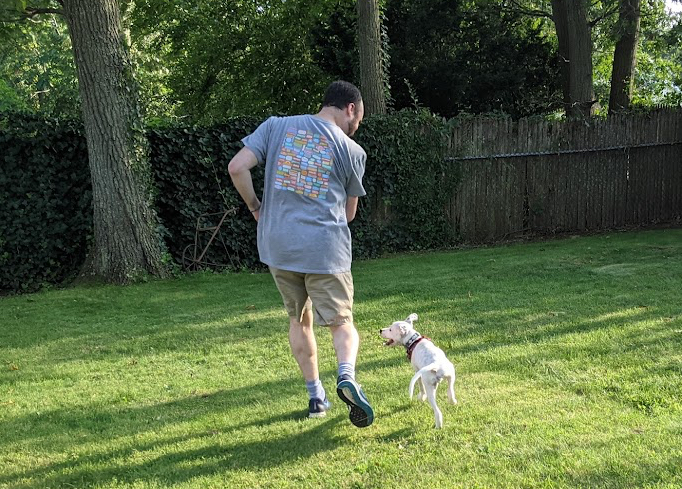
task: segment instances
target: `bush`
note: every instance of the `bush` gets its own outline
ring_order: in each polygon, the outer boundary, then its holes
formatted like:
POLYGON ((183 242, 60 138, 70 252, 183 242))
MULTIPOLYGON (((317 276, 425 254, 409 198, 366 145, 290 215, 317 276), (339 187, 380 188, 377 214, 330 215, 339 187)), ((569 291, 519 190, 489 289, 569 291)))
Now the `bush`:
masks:
MULTIPOLYGON (((92 232, 91 194, 86 145, 79 124, 15 115, 0 116, 0 146, 4 159, 0 180, 0 231, 0 290, 32 290, 46 283, 58 283, 75 274, 83 261, 92 232)), ((445 161, 447 125, 444 120, 422 112, 403 111, 391 115, 368 117, 355 137, 368 153, 364 184, 368 195, 360 200, 360 211, 352 224, 354 253, 356 257, 372 257, 388 252, 442 248, 453 244, 455 239, 447 222, 448 199, 458 177, 445 161)), ((174 127, 149 129, 152 171, 158 191, 156 201, 165 241, 173 258, 181 264, 185 250, 194 246, 196 222, 200 215, 237 207, 237 213, 226 220, 220 229, 225 242, 214 241, 205 260, 217 264, 231 264, 232 268, 251 269, 260 267, 256 244, 256 223, 230 181, 226 165, 241 146, 240 140, 256 128, 261 119, 235 118, 213 127, 174 127)), ((252 171, 256 190, 263 186, 263 169, 260 165, 252 171)), ((198 248, 202 251, 210 232, 202 232, 198 248)))
POLYGON ((31 290, 45 283, 59 283, 74 273, 83 261, 92 227, 91 190, 87 161, 87 148, 80 126, 76 123, 16 114, 0 115, 0 152, 3 156, 0 171, 0 290, 31 290))
POLYGON ((394 252, 444 248, 453 245, 456 240, 447 221, 450 198, 460 176, 453 165, 446 162, 448 125, 443 119, 424 112, 402 111, 393 114, 369 117, 361 126, 356 135, 357 142, 366 150, 368 157, 364 185, 368 196, 361 200, 362 211, 358 213, 357 221, 351 224, 354 240, 354 254, 358 257, 372 257, 388 252, 394 252))
MULTIPOLYGON (((260 120, 252 118, 234 118, 219 126, 203 127, 168 128, 152 130, 148 133, 151 147, 151 162, 158 191, 157 204, 159 216, 164 226, 165 238, 170 253, 181 264, 185 248, 194 244, 197 219, 203 214, 218 213, 233 207, 237 208, 236 216, 227 218, 221 227, 221 236, 224 240, 225 248, 219 240, 210 245, 206 261, 218 264, 234 263, 236 268, 255 268, 259 264, 256 243, 256 222, 232 185, 227 168, 229 161, 242 148, 241 139, 256 128, 260 120)), ((263 168, 257 167, 252 171, 255 189, 263 187, 263 168)), ((201 232, 198 247, 200 253, 210 236, 210 232, 201 232)), ((210 220, 215 224, 217 215, 210 220)))

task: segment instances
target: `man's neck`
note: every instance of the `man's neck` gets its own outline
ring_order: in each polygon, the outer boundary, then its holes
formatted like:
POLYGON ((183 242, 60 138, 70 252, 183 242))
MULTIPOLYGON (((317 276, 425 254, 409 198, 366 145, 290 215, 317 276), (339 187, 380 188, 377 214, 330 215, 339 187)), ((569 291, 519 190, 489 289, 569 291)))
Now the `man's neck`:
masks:
POLYGON ((326 106, 321 109, 316 115, 316 116, 336 125, 340 127, 339 121, 340 115, 340 109, 330 106, 326 106))

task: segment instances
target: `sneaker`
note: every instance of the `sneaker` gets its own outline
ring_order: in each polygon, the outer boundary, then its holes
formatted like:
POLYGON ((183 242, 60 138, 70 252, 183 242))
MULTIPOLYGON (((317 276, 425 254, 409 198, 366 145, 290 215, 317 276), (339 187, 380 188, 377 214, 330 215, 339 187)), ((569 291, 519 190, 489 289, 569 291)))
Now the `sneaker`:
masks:
POLYGON ((358 427, 366 427, 372 424, 374 416, 373 410, 367 398, 358 383, 348 375, 342 375, 337 380, 337 393, 340 399, 349 406, 349 418, 352 424, 358 427))
POLYGON ((326 397, 323 401, 318 398, 312 398, 309 402, 308 418, 321 418, 326 416, 326 412, 331 408, 331 404, 326 397))

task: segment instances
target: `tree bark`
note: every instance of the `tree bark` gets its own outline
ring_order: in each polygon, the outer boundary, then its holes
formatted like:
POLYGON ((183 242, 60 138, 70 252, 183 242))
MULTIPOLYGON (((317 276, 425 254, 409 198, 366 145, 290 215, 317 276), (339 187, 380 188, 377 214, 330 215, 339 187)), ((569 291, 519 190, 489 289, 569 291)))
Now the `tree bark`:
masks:
POLYGON ((365 114, 369 115, 386 113, 386 98, 384 90, 384 69, 382 58, 380 20, 378 0, 358 0, 357 6, 358 10, 358 37, 360 64, 360 86, 364 102, 365 114))
POLYGON ((552 17, 554 22, 557 35, 558 45, 558 52, 561 82, 564 108, 567 114, 571 105, 570 90, 570 65, 569 61, 570 57, 568 46, 569 33, 568 32, 568 24, 566 8, 566 0, 552 0, 552 17))
POLYGON ((592 50, 591 29, 587 17, 586 0, 552 0, 553 16, 559 40, 559 52, 563 59, 561 65, 564 69, 568 67, 566 76, 562 70, 563 91, 565 107, 567 116, 576 118, 588 117, 594 113, 595 105, 595 97, 593 83, 592 50))
POLYGON ((609 114, 629 109, 634 81, 634 73, 636 62, 636 53, 640 28, 640 0, 620 0, 620 8, 616 34, 617 40, 615 48, 610 90, 609 107, 609 114))
POLYGON ((581 117, 588 117, 593 114, 596 102, 593 85, 593 73, 592 56, 593 46, 591 36, 591 28, 587 19, 586 0, 573 0, 567 4, 568 8, 569 51, 571 67, 570 71, 571 115, 581 117))
POLYGON ((122 37, 118 0, 63 0, 64 14, 70 32, 77 69, 93 191, 94 240, 80 276, 122 284, 129 283, 147 273, 158 276, 166 275, 161 258, 161 241, 156 231, 157 221, 152 206, 152 183, 146 142, 138 103, 137 86, 133 78, 129 55, 122 37))

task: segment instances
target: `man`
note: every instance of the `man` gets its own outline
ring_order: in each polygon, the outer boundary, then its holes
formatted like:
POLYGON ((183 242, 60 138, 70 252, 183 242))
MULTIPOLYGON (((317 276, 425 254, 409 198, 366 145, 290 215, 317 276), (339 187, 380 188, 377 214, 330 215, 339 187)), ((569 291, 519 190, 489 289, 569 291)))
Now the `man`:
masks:
POLYGON ((337 395, 348 405, 350 421, 357 427, 367 427, 373 422, 373 411, 359 384, 355 380, 355 367, 359 343, 359 336, 353 322, 353 282, 351 272, 351 238, 348 224, 355 216, 359 197, 366 194, 362 184, 366 160, 366 152, 350 138, 356 131, 364 115, 364 108, 360 92, 353 84, 338 80, 327 88, 319 114, 269 118, 250 135, 242 139, 244 146, 229 163, 229 173, 236 188, 258 222, 257 241, 261 261, 268 265, 281 295, 290 320, 289 335, 290 346, 305 380, 309 396, 308 417, 323 417, 331 406, 319 378, 316 341, 313 329, 313 315, 317 324, 329 327, 338 363, 337 395), (254 190, 250 169, 264 160, 266 166, 263 196, 260 202, 254 190))

